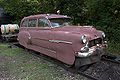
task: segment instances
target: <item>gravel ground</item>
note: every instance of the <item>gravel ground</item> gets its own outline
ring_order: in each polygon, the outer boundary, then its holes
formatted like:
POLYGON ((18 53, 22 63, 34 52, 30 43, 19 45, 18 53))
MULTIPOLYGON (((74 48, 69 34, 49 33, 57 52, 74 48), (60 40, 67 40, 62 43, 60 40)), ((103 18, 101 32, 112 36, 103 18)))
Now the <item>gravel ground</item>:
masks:
POLYGON ((0 56, 0 80, 5 80, 9 79, 10 73, 9 75, 10 72, 7 66, 5 65, 8 61, 7 57, 3 56, 0 56))
POLYGON ((110 62, 105 61, 101 61, 101 62, 93 65, 86 71, 84 72, 87 73, 99 79, 100 80, 120 80, 120 64, 118 64, 110 62))

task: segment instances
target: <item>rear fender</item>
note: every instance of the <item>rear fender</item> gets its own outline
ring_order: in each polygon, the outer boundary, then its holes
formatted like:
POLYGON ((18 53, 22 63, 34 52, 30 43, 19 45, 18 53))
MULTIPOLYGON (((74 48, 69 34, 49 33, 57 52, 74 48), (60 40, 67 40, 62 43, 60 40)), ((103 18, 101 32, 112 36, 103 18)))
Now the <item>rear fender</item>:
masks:
POLYGON ((29 42, 30 36, 29 32, 25 31, 20 31, 22 32, 19 32, 18 36, 18 40, 21 45, 27 48, 27 46, 29 42))

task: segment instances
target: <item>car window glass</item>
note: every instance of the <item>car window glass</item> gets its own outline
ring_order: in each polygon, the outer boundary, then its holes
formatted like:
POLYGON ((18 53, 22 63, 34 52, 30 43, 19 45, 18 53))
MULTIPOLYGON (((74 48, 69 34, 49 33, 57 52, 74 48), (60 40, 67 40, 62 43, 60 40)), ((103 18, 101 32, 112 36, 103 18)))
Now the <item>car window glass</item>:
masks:
POLYGON ((38 26, 41 27, 48 27, 49 25, 49 24, 48 20, 43 18, 44 19, 39 19, 38 22, 38 26))
POLYGON ((24 20, 22 23, 22 27, 27 27, 27 20, 24 20))
POLYGON ((70 18, 55 18, 53 19, 49 19, 52 26, 53 27, 61 27, 69 25, 71 25, 70 20, 70 18))
POLYGON ((36 27, 36 25, 37 19, 30 19, 28 23, 28 27, 36 27))

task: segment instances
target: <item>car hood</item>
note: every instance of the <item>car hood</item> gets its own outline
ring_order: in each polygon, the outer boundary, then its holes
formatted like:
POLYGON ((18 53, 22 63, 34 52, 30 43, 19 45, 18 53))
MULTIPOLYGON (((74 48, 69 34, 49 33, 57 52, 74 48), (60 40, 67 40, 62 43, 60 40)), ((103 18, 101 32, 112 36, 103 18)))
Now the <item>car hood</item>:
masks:
POLYGON ((102 36, 101 33, 101 31, 97 30, 91 26, 66 26, 64 27, 54 28, 54 31, 57 31, 58 33, 58 31, 63 33, 72 34, 78 34, 80 36, 81 35, 85 35, 91 38, 96 38, 102 36))

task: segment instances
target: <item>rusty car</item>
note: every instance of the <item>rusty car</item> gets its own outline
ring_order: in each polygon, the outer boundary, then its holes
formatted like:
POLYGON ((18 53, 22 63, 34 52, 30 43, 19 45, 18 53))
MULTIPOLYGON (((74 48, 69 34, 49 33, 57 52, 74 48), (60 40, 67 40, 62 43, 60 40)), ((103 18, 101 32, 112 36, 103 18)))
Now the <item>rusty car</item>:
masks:
POLYGON ((21 20, 20 29, 19 28, 18 38, 19 44, 25 47, 25 48, 33 50, 56 59, 66 64, 71 66, 73 65, 77 68, 78 68, 91 64, 95 63, 99 61, 100 61, 101 57, 105 52, 106 44, 105 37, 106 37, 104 32, 96 29, 95 27, 91 26, 78 26, 72 25, 70 20, 71 18, 65 15, 51 14, 40 14, 36 15, 33 15, 25 17, 21 20))

